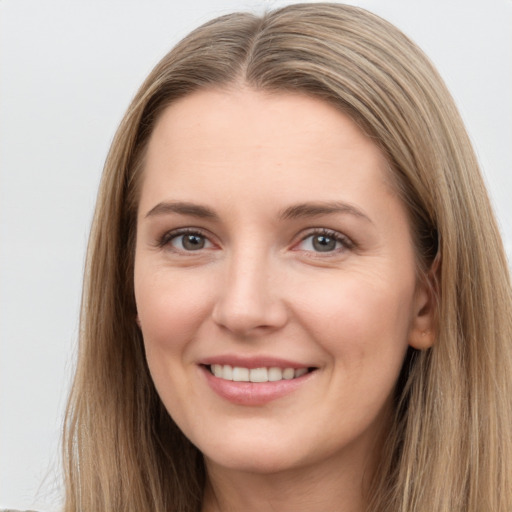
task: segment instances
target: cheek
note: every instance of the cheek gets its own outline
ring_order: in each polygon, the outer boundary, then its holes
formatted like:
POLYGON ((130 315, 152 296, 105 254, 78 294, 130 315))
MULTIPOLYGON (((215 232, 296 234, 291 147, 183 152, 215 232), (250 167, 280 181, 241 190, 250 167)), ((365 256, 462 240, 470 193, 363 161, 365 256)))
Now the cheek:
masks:
POLYGON ((401 286, 370 276, 359 275, 353 278, 343 278, 337 283, 331 281, 330 286, 309 287, 309 293, 302 299, 300 306, 303 325, 333 359, 340 370, 358 374, 362 373, 391 374, 398 373, 407 347, 414 288, 413 279, 401 286))
POLYGON ((139 321, 143 337, 148 366, 157 391, 170 415, 186 429, 188 428, 187 403, 196 399, 197 392, 188 370, 193 360, 191 346, 209 313, 211 301, 208 292, 211 286, 172 272, 167 269, 147 269, 135 266, 135 295, 139 321))
POLYGON ((187 275, 171 272, 167 269, 146 271, 135 267, 135 296, 139 321, 148 355, 153 352, 180 353, 182 357, 189 341, 193 339, 198 328, 208 315, 211 308, 211 287, 207 281, 203 280, 189 279, 187 275))

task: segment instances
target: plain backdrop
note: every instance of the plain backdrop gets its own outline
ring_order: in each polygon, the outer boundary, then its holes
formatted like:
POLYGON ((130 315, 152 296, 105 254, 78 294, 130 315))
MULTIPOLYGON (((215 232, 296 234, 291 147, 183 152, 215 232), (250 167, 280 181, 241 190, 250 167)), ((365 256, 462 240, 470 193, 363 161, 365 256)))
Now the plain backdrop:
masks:
MULTIPOLYGON (((142 80, 155 64, 180 38, 205 20, 233 10, 249 10, 256 13, 292 2, 209 0, 0 0, 0 507, 33 508, 49 512, 58 509, 60 497, 59 442, 63 413, 75 356, 84 254, 102 164, 119 120, 142 80)), ((368 0, 350 3, 367 8, 393 22, 415 40, 434 61, 454 95, 479 156, 499 219, 510 258, 512 247, 512 0, 368 0)))

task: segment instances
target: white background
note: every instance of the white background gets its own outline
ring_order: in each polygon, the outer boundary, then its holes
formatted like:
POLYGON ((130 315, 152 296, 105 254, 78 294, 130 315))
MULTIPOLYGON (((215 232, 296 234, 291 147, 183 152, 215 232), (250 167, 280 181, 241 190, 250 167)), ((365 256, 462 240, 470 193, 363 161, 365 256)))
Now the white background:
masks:
MULTIPOLYGON (((216 0, 60 0, 0 0, 0 491, 0 506, 54 511, 59 505, 59 436, 77 338, 80 291, 86 241, 102 165, 117 124, 139 84, 157 61, 185 34, 209 18, 235 10, 261 11, 291 2, 216 0)), ((427 52, 442 73, 460 108, 483 167, 510 256, 512 249, 512 0, 369 0, 351 3, 370 9, 399 26, 427 52)))

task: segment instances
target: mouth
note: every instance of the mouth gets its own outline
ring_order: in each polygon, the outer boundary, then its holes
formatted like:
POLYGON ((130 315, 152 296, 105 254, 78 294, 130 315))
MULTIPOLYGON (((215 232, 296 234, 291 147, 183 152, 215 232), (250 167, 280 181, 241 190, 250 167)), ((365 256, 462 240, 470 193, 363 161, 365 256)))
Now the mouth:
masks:
POLYGON ((299 368, 287 367, 283 368, 279 367, 266 367, 250 368, 239 366, 234 366, 226 364, 212 364, 203 366, 214 376, 225 381, 260 383, 286 381, 297 379, 316 370, 316 367, 303 367, 299 368))
POLYGON ((250 406, 263 406, 281 398, 296 393, 310 382, 314 382, 318 367, 309 367, 296 362, 270 357, 241 358, 233 355, 215 357, 202 361, 199 366, 210 388, 223 399, 235 405, 250 406))

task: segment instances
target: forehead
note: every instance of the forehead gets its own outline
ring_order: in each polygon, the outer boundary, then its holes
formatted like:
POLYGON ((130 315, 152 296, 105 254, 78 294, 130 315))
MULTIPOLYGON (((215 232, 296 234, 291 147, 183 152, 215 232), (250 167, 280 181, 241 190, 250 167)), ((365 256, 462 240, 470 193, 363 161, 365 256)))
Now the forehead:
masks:
POLYGON ((160 143, 173 144, 183 150, 211 149, 213 143, 236 142, 244 149, 256 147, 254 143, 267 146, 276 145, 282 142, 281 138, 294 138, 298 142, 315 142, 319 144, 332 142, 347 149, 363 145, 374 153, 378 152, 376 146, 358 127, 351 119, 332 104, 304 94, 288 92, 266 92, 243 87, 228 89, 209 89, 197 91, 178 100, 165 109, 156 124, 150 139, 150 149, 160 143), (181 144, 186 140, 186 148, 181 144))
MULTIPOLYGON (((165 110, 156 124, 148 145, 144 168, 143 189, 156 191, 164 186, 175 192, 193 187, 197 192, 205 187, 211 192, 244 186, 246 194, 255 193, 259 190, 265 195, 279 187, 282 194, 291 193, 310 195, 317 189, 325 194, 337 194, 350 183, 362 188, 372 180, 390 190, 388 163, 380 149, 366 136, 352 120, 329 103, 302 94, 286 93, 268 93, 247 89, 198 91, 177 101, 165 110)), ((302 201, 308 197, 295 198, 302 201)))

